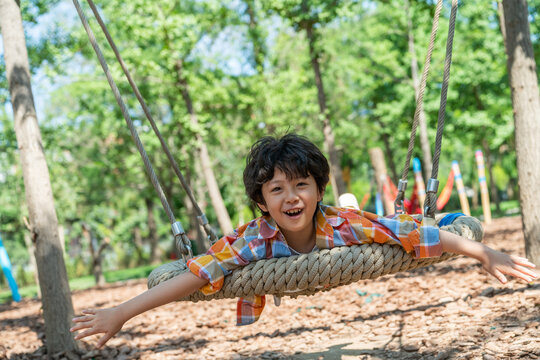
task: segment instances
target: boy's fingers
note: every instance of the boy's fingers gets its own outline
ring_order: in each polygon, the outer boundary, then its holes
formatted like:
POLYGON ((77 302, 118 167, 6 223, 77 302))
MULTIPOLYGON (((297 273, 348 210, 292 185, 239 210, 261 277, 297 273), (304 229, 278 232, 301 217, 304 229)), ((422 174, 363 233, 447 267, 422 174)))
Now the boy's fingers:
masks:
POLYGON ((99 348, 101 348, 112 336, 113 335, 106 334, 105 335, 101 337, 96 346, 99 348))
POLYGON ((526 267, 519 265, 514 265, 514 268, 522 273, 527 275, 534 279, 538 277, 538 274, 530 269, 526 267))
POLYGON ((93 319, 93 316, 80 316, 72 319, 73 322, 85 322, 89 321, 93 319))
POLYGON ((537 266, 535 264, 530 262, 527 258, 511 255, 512 260, 513 260, 516 264, 533 268, 537 266))
POLYGON ((76 336, 75 337, 76 340, 82 339, 82 338, 96 334, 102 332, 93 328, 90 329, 85 331, 81 333, 76 336))
POLYGON ((493 274, 501 283, 505 284, 507 281, 506 277, 498 270, 496 268, 493 272, 493 274))
POLYGON ((71 332, 77 331, 83 329, 92 327, 92 325, 88 323, 83 323, 85 324, 81 324, 74 326, 71 328, 70 329, 71 332))
POLYGON ((94 315, 96 314, 96 310, 94 309, 86 309, 82 310, 82 313, 85 314, 94 315))
POLYGON ((507 274, 523 280, 527 282, 531 282, 532 281, 532 277, 527 275, 524 273, 516 269, 512 268, 513 269, 507 269, 509 270, 504 272, 507 274))

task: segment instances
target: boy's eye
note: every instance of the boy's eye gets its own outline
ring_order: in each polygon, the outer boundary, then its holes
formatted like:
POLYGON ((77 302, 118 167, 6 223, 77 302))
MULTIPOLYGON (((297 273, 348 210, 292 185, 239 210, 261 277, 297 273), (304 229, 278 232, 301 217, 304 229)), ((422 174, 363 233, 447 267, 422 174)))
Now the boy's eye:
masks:
POLYGON ((275 187, 271 189, 271 192, 276 192, 282 189, 279 187, 275 187))
POLYGON ((305 182, 300 182, 296 185, 299 186, 305 186, 308 184, 305 182))

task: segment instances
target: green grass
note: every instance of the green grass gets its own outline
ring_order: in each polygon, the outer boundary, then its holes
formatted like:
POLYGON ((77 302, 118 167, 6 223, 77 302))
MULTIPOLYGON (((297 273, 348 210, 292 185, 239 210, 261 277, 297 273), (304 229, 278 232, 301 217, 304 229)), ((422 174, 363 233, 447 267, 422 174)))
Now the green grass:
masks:
MULTIPOLYGON (((111 271, 106 271, 104 275, 107 283, 111 283, 133 279, 146 278, 156 266, 152 265, 146 265, 130 269, 126 269, 111 271)), ((89 275, 69 280, 70 290, 83 290, 95 286, 95 281, 93 276, 89 275)), ((31 285, 25 287, 19 288, 19 292, 22 298, 32 298, 37 296, 37 285, 31 285)), ((8 303, 12 301, 11 292, 10 290, 0 291, 0 304, 8 303)))
MULTIPOLYGON (((492 218, 498 218, 508 216, 516 216, 521 214, 520 209, 519 200, 512 200, 510 201, 505 201, 500 203, 500 208, 501 212, 497 214, 495 203, 491 203, 490 205, 491 210, 492 218)), ((481 204, 475 209, 471 209, 471 215, 475 217, 483 216, 483 212, 481 204)))

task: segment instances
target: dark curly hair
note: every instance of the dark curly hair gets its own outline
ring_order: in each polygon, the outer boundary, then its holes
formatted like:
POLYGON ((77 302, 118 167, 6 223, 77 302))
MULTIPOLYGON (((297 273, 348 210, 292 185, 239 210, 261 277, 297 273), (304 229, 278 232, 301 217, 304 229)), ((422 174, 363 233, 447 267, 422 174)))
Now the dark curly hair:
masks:
MULTIPOLYGON (((246 166, 243 175, 243 179, 247 195, 256 205, 257 203, 266 204, 262 195, 262 185, 272 179, 276 168, 280 169, 289 179, 312 176, 315 180, 318 188, 319 193, 323 193, 326 186, 329 180, 329 166, 326 158, 319 149, 319 148, 306 138, 295 134, 288 134, 278 138, 269 136, 259 139, 252 147, 246 159, 246 166)), ((268 215, 264 211, 263 214, 268 215)))

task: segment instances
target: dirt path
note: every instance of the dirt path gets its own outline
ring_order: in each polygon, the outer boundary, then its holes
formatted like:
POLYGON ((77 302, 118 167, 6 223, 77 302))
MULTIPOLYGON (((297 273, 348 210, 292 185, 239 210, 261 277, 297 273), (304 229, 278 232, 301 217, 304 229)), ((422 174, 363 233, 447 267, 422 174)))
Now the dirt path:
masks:
MULTIPOLYGON (((270 296, 261 321, 251 326, 235 327, 235 300, 225 300, 202 303, 174 303, 146 313, 128 322, 120 333, 110 341, 104 350, 93 350, 94 339, 80 343, 85 350, 84 359, 270 359, 278 358, 303 359, 540 359, 540 281, 529 285, 514 281, 502 286, 483 271, 477 262, 464 258, 457 258, 431 267, 357 283, 314 296, 283 300, 281 307, 275 307, 270 296)), ((10 306, 0 306, 0 358, 21 359, 45 358, 44 331, 39 302, 31 300, 10 306)), ((84 308, 111 306, 144 291, 146 286, 144 281, 131 281, 126 283, 110 284, 106 288, 77 291, 72 295, 77 313, 84 308)), ((524 255, 520 218, 500 218, 486 229, 486 243, 500 250, 519 255, 524 255)))

